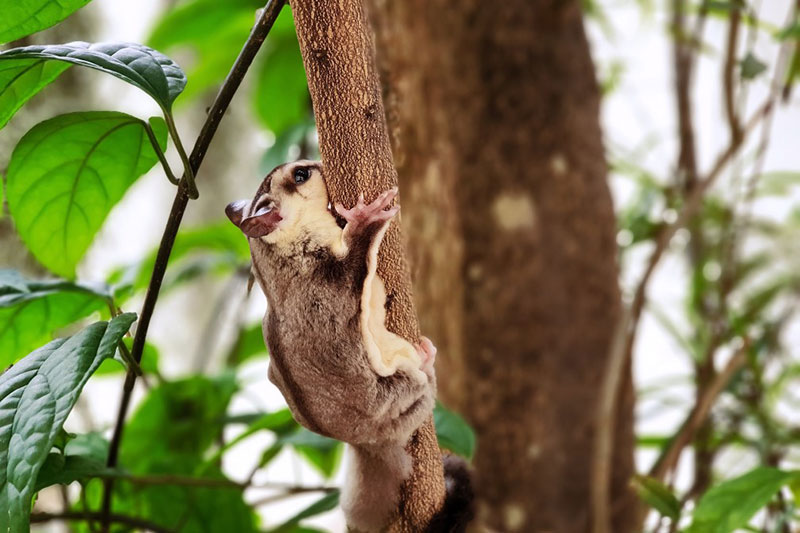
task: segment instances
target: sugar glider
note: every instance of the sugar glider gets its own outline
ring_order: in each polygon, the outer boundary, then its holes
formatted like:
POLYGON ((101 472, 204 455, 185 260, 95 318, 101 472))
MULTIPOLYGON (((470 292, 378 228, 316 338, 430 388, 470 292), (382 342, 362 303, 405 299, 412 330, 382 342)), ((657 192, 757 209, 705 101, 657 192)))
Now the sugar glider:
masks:
POLYGON ((349 443, 351 470, 341 501, 349 526, 363 532, 380 531, 397 508, 400 486, 411 472, 411 460, 404 448, 413 432, 428 418, 434 405, 435 381, 433 366, 436 349, 426 337, 416 347, 385 327, 386 292, 376 272, 378 250, 387 227, 400 208, 393 204, 398 189, 388 190, 367 204, 362 197, 351 210, 338 205, 331 208, 320 162, 300 161, 276 167, 262 182, 253 199, 230 203, 225 212, 249 239, 254 275, 269 302, 262 329, 270 352, 269 378, 281 391, 297 421, 310 430, 349 443))

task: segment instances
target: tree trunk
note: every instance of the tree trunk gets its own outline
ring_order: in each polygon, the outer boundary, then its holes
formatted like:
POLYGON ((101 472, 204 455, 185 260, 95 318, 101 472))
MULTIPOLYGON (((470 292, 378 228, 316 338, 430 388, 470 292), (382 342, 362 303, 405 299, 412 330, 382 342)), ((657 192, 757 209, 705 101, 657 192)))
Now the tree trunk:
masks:
MULTIPOLYGON (((578 1, 510 0, 499 3, 464 0, 455 3, 442 0, 371 1, 395 157, 404 196, 404 221, 414 272, 415 297, 423 330, 440 346, 437 372, 441 399, 464 414, 479 434, 476 458, 477 525, 504 531, 585 531, 589 530, 590 478, 596 406, 611 337, 620 312, 616 261, 615 220, 608 188, 599 120, 599 95, 578 1)), ((628 368, 619 405, 611 497, 614 532, 632 531, 636 501, 626 486, 633 471, 632 387, 628 368)))
MULTIPOLYGON (((361 0, 343 0, 335 2, 316 0, 293 0, 291 4, 307 77, 318 130, 320 150, 331 202, 353 206, 361 192, 370 200, 397 183, 375 61, 374 40, 361 0)), ((407 447, 413 461, 413 473, 404 486, 398 508, 398 518, 389 530, 412 533, 423 531, 444 501, 445 491, 441 458, 431 417, 413 436, 407 447)), ((379 255, 378 274, 385 283, 387 295, 387 328, 416 344, 419 339, 419 328, 413 302, 410 278, 398 224, 393 222, 384 238, 379 255)))

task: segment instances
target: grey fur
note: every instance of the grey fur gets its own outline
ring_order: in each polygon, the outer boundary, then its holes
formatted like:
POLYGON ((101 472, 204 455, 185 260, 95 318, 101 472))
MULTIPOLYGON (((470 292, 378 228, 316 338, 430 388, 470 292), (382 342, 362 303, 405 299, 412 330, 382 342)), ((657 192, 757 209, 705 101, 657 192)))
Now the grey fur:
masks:
MULTIPOLYGON (((424 422, 433 408, 435 382, 431 371, 424 380, 400 370, 391 375, 381 377, 372 367, 362 339, 361 323, 361 296, 367 271, 367 253, 374 239, 382 237, 382 228, 389 220, 356 226, 345 232, 346 255, 336 254, 325 236, 302 231, 293 235, 292 242, 271 243, 262 238, 250 238, 254 274, 268 301, 268 309, 263 322, 263 331, 270 353, 269 379, 280 389, 297 421, 310 430, 351 444, 351 468, 342 501, 349 525, 361 531, 378 531, 385 525, 395 510, 400 487, 411 471, 411 460, 404 448, 414 430, 424 422)), ((237 225, 272 201, 276 210, 291 201, 313 201, 304 191, 326 191, 317 185, 295 184, 293 175, 298 166, 311 169, 313 179, 322 179, 321 167, 316 163, 302 161, 278 167, 265 178, 252 202, 229 215, 237 225)), ((329 209, 326 192, 324 201, 315 200, 314 204, 329 209)), ((313 215, 324 217, 334 215, 329 211, 313 215)))

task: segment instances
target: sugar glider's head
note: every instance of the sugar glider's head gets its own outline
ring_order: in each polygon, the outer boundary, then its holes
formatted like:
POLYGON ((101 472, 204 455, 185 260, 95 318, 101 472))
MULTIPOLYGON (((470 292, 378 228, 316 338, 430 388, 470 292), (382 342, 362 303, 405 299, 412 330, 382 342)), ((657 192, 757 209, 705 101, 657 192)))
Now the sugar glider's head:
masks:
POLYGON ((240 228, 247 237, 269 243, 294 240, 310 232, 322 220, 334 220, 329 207, 327 189, 323 178, 321 162, 301 160, 283 165, 276 168, 266 176, 252 200, 240 200, 229 204, 226 209, 226 214, 235 225, 240 228))

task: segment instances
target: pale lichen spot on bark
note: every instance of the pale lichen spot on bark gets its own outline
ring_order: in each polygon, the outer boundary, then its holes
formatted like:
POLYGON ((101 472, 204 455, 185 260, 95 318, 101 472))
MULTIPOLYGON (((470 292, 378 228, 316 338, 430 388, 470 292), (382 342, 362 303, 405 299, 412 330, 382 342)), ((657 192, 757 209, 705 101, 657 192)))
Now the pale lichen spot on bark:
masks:
POLYGON ((563 175, 567 173, 568 169, 568 164, 566 159, 561 153, 557 153, 552 156, 550 163, 551 168, 553 172, 557 175, 563 175))
POLYGON ((506 192, 499 195, 494 201, 492 207, 492 212, 498 226, 505 231, 509 231, 534 228, 536 221, 536 210, 532 198, 528 195, 517 192, 506 192))
POLYGON ((535 460, 539 458, 541 454, 541 447, 535 443, 531 443, 527 449, 527 456, 531 461, 535 460))
POLYGON ((507 531, 520 531, 525 524, 526 520, 526 513, 524 508, 518 504, 506 504, 504 507, 503 516, 504 524, 507 531))
POLYGON ((477 263, 473 263, 469 265, 467 272, 469 279, 474 281, 478 280, 482 277, 483 273, 483 269, 481 265, 477 263))

